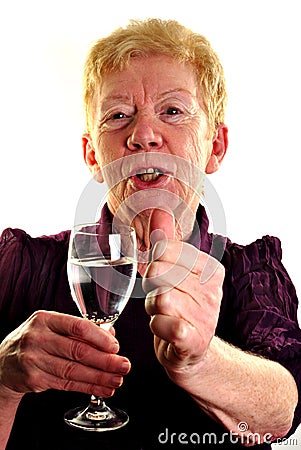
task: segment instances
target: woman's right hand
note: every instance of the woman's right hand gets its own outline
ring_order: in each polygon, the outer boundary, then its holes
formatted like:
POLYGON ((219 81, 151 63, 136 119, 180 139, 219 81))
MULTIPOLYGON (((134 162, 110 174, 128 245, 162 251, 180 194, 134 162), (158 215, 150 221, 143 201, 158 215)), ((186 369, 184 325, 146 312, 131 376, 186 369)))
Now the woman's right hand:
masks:
POLYGON ((88 320, 56 312, 37 311, 15 330, 8 335, 0 345, 0 395, 21 396, 27 392, 40 392, 51 388, 61 390, 74 391, 106 397, 112 396, 114 392, 123 382, 123 376, 130 371, 130 363, 128 359, 117 354, 120 347, 113 333, 104 330, 88 320))

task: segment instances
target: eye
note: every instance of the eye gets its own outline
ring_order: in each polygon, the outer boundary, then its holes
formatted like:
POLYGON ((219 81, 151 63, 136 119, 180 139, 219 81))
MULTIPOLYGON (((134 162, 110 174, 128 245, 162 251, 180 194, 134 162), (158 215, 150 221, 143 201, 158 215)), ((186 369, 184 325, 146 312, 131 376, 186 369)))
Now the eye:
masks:
POLYGON ((128 116, 124 113, 120 112, 116 112, 118 113, 115 113, 109 117, 109 120, 118 120, 127 118, 130 116, 128 116))
POLYGON ((184 116, 183 110, 176 106, 174 106, 170 105, 170 106, 163 107, 160 114, 161 120, 168 123, 176 123, 181 120, 184 116))
POLYGON ((170 115, 176 115, 181 114, 181 110, 179 108, 170 106, 171 107, 169 107, 165 110, 165 114, 170 115))
POLYGON ((128 124, 131 119, 131 115, 121 111, 115 111, 117 112, 107 113, 101 123, 105 128, 112 129, 117 129, 122 128, 128 124))

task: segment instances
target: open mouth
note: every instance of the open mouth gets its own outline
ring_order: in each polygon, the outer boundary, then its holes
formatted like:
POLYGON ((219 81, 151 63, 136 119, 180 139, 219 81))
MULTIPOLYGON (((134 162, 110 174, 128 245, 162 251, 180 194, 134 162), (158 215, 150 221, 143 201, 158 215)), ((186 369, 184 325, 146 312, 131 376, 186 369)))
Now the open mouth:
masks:
POLYGON ((139 169, 136 174, 136 175, 141 181, 146 182, 156 181, 160 176, 164 174, 160 169, 156 168, 146 168, 144 169, 139 169))

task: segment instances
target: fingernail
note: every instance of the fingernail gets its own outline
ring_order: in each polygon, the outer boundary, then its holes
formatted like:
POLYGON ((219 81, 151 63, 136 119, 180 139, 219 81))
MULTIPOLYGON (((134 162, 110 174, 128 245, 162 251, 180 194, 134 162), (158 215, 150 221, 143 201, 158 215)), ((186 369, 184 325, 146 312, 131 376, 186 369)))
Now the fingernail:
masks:
POLYGON ((103 391, 103 395, 101 396, 105 397, 109 397, 113 396, 113 395, 115 391, 115 389, 113 388, 104 388, 103 391))
POLYGON ((124 361, 121 365, 121 367, 120 372, 123 373, 127 373, 129 371, 130 367, 130 365, 128 361, 124 361))
POLYGON ((119 350, 119 344, 118 343, 114 343, 112 347, 112 353, 117 353, 119 350))
POLYGON ((117 375, 112 378, 112 382, 113 386, 118 387, 120 387, 122 383, 123 379, 123 377, 117 375))

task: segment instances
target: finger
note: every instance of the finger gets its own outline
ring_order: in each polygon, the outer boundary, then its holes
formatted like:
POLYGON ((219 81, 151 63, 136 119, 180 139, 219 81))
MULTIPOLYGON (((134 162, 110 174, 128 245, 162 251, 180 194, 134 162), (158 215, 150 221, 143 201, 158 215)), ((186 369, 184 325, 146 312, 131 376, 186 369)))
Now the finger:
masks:
POLYGON ((172 345, 179 358, 182 359, 187 356, 198 355, 204 344, 202 339, 196 329, 189 323, 181 319, 173 317, 161 315, 156 315, 152 317, 150 324, 151 329, 155 336, 172 345))
POLYGON ((42 348, 37 351, 29 347, 19 358, 19 362, 22 369, 22 376, 24 379, 24 383, 28 390, 33 391, 43 390, 56 387, 52 385, 49 385, 47 375, 54 375, 59 379, 101 385, 114 388, 118 387, 122 384, 123 376, 129 372, 130 368, 130 363, 128 359, 118 355, 92 350, 98 354, 95 357, 98 363, 91 367, 78 361, 63 358, 57 355, 52 355, 48 353, 42 348), (101 369, 95 368, 97 364, 101 369))
POLYGON ((156 242, 153 251, 153 260, 164 261, 179 265, 187 268, 190 270, 201 271, 206 260, 203 263, 202 259, 207 259, 209 255, 200 256, 203 254, 198 249, 190 244, 180 241, 172 241, 170 240, 165 244, 160 241, 156 242))
POLYGON ((31 321, 33 326, 37 322, 36 326, 43 327, 47 327, 52 331, 59 334, 74 337, 87 342, 95 347, 105 351, 112 352, 118 351, 119 346, 118 342, 111 333, 97 326, 89 320, 61 313, 44 311, 38 311, 31 316, 31 321))
POLYGON ((224 276, 224 268, 217 259, 200 250, 188 243, 177 241, 169 241, 165 244, 158 242, 156 243, 153 250, 153 260, 164 261, 179 265, 186 268, 190 271, 198 274, 203 277, 204 281, 208 279, 217 272, 221 272, 221 276, 224 276))
POLYGON ((98 370, 94 368, 88 367, 75 361, 66 360, 58 357, 46 357, 43 360, 38 362, 38 369, 43 372, 55 376, 63 381, 67 380, 77 382, 84 382, 89 384, 93 384, 105 387, 116 388, 122 385, 123 379, 123 375, 119 373, 113 373, 102 370, 98 370))
MULTIPOLYGON (((145 305, 147 313, 151 315, 161 315, 174 316, 184 320, 194 326, 201 334, 203 329, 215 329, 223 292, 221 283, 214 280, 208 281, 206 285, 202 285, 198 275, 194 274, 185 277, 185 268, 174 266, 169 272, 165 272, 161 275, 151 279, 146 279, 144 283, 144 289, 150 289, 146 297, 145 305), (177 283, 176 288, 172 285, 177 283)), ((161 269, 162 263, 158 263, 161 269)))
POLYGON ((202 312, 200 306, 192 299, 190 295, 176 289, 171 290, 167 292, 158 288, 147 294, 145 301, 145 308, 147 313, 151 316, 160 314, 161 315, 174 316, 186 320, 194 326, 196 321, 199 322, 199 316, 202 312))
POLYGON ((219 304, 218 300, 211 302, 204 297, 200 298, 199 302, 194 299, 187 293, 174 289, 167 292, 160 293, 160 288, 153 291, 146 296, 145 305, 146 311, 150 316, 159 315, 164 315, 178 318, 184 320, 194 327, 197 332, 201 335, 208 330, 215 329, 219 310, 219 304))
POLYGON ((153 246, 156 242, 161 241, 165 242, 165 246, 167 240, 171 239, 175 239, 175 222, 174 217, 171 211, 168 211, 160 209, 154 209, 151 216, 150 221, 150 239, 153 246))
POLYGON ((59 383, 58 387, 54 389, 56 389, 68 391, 72 391, 85 393, 90 395, 101 396, 99 397, 107 398, 113 396, 115 392, 115 388, 106 387, 101 385, 84 383, 71 381, 65 381, 63 384, 59 383))
POLYGON ((59 383, 58 387, 55 389, 58 389, 68 391, 74 391, 102 397, 107 398, 113 396, 115 392, 115 388, 106 387, 101 385, 84 383, 71 381, 66 381, 63 383, 59 383))
POLYGON ((46 342, 41 343, 41 347, 47 354, 59 357, 73 361, 77 361, 87 366, 92 367, 110 372, 121 373, 127 373, 129 370, 129 363, 128 359, 122 356, 100 350, 82 341, 54 334, 46 342))
POLYGON ((109 330, 109 331, 115 338, 116 333, 115 328, 112 326, 109 330))
POLYGON ((166 286, 166 291, 174 287, 189 293, 193 296, 198 293, 201 285, 204 285, 205 289, 209 290, 209 288, 217 286, 217 287, 221 288, 224 280, 224 269, 222 265, 218 266, 214 274, 204 281, 203 278, 203 272, 200 273, 192 271, 186 267, 166 261, 153 261, 148 267, 142 282, 142 286, 145 292, 147 293, 156 288, 166 286))
POLYGON ((161 292, 168 292, 171 288, 176 288, 185 292, 191 292, 191 288, 190 283, 196 284, 196 286, 199 290, 200 286, 200 281, 199 275, 190 272, 187 268, 168 262, 162 262, 154 261, 148 268, 142 282, 142 286, 145 292, 148 293, 156 288, 160 288, 161 292), (189 277, 189 280, 185 282, 189 277))
POLYGON ((43 391, 46 389, 52 389, 70 391, 85 393, 86 394, 99 396, 104 397, 109 397, 114 395, 115 389, 114 387, 104 386, 97 384, 89 383, 80 381, 70 380, 65 380, 56 376, 51 374, 47 374, 41 371, 36 371, 36 384, 32 383, 28 391, 39 392, 43 391))

